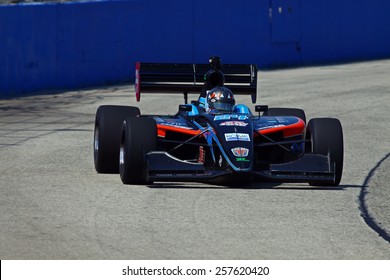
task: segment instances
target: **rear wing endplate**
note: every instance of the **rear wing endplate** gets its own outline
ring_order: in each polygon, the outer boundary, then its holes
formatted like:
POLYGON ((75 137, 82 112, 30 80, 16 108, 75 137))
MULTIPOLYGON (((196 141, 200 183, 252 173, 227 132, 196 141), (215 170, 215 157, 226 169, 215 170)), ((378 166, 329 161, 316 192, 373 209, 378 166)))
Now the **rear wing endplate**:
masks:
MULTIPOLYGON (((144 63, 136 62, 136 77, 135 81, 136 99, 140 101, 141 92, 144 93, 181 93, 185 94, 192 93, 201 93, 205 83, 204 78, 205 74, 212 69, 209 64, 185 64, 163 63, 144 63)), ((224 86, 230 89, 236 95, 251 95, 252 102, 256 104, 257 92, 257 66, 252 64, 224 64, 221 70, 224 74, 225 80, 224 86)))

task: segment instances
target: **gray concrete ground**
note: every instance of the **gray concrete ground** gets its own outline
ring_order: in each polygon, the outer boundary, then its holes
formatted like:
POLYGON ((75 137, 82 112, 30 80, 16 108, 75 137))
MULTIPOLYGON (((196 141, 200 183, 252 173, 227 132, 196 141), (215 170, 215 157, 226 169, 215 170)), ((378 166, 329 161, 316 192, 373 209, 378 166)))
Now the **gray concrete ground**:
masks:
MULTIPOLYGON (((343 125, 345 141, 345 167, 340 187, 311 187, 305 184, 276 184, 253 183, 250 188, 229 188, 213 185, 190 183, 158 184, 151 186, 123 186, 118 175, 96 174, 93 165, 92 146, 94 115, 98 106, 105 104, 126 104, 139 106, 143 113, 174 113, 182 99, 182 95, 143 95, 141 103, 136 104, 132 86, 89 90, 52 95, 32 96, 0 101, 0 259, 390 259, 389 228, 389 176, 390 126, 390 79, 390 60, 334 66, 313 67, 285 70, 259 72, 258 103, 284 107, 298 107, 305 110, 308 118, 330 116, 339 118, 343 125)), ((249 104, 249 97, 239 96, 237 101, 249 104)))

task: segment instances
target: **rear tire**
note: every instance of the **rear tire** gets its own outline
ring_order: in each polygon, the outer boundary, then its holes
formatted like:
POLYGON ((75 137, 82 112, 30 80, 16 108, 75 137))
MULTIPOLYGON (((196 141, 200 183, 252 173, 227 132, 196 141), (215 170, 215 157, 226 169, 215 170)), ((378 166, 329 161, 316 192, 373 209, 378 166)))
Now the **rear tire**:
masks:
POLYGON ((157 142, 157 130, 155 121, 151 118, 144 118, 140 117, 138 118, 132 117, 134 118, 126 118, 122 126, 120 146, 119 169, 121 179, 124 184, 143 184, 147 183, 146 176, 146 168, 145 155, 151 151, 156 150, 157 142))
POLYGON ((99 107, 96 113, 94 135, 94 162, 95 168, 98 173, 119 173, 119 157, 120 135, 123 121, 127 117, 136 116, 140 115, 140 111, 138 107, 124 106, 118 106, 104 105, 99 107))
POLYGON ((325 182, 313 182, 309 185, 316 186, 323 186, 325 185, 338 186, 341 180, 343 168, 343 159, 344 155, 343 140, 343 133, 341 124, 338 119, 330 118, 317 118, 310 120, 307 127, 306 138, 309 142, 306 150, 311 153, 325 155, 330 155, 331 164, 335 164, 335 180, 333 183, 325 182))
POLYGON ((292 116, 297 117, 303 120, 305 123, 306 125, 306 117, 305 113, 302 109, 292 108, 270 108, 263 114, 266 116, 292 116))

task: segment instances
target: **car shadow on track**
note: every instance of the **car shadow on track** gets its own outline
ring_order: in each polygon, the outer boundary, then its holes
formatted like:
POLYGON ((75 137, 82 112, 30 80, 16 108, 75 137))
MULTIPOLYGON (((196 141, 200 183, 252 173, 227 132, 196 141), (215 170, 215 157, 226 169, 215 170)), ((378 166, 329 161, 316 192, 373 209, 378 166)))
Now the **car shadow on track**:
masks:
POLYGON ((248 189, 285 190, 319 190, 340 191, 351 188, 360 188, 363 186, 355 185, 350 185, 328 186, 314 186, 298 184, 286 184, 270 182, 257 182, 246 185, 217 185, 197 183, 181 183, 173 182, 171 183, 155 183, 152 185, 147 185, 145 186, 151 189, 200 189, 215 189, 213 190, 222 189, 224 190, 229 189, 248 189))

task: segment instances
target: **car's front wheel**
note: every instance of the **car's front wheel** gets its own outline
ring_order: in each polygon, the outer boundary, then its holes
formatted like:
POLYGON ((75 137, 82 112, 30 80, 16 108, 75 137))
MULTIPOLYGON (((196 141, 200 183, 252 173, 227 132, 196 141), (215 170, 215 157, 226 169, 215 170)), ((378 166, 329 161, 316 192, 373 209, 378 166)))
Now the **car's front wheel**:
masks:
POLYGON ((157 143, 157 129, 154 119, 145 117, 135 117, 131 118, 126 118, 122 126, 120 142, 119 161, 119 170, 121 179, 124 184, 143 184, 147 183, 145 169, 145 157, 147 153, 156 149, 157 143))
POLYGON ((123 121, 126 117, 134 117, 140 115, 140 111, 138 107, 124 106, 120 106, 104 105, 99 107, 96 113, 94 133, 94 141, 93 145, 94 151, 94 162, 95 168, 98 173, 119 173, 119 166, 118 162, 119 154, 120 134, 123 121))
POLYGON ((341 124, 338 119, 330 118, 316 118, 310 120, 307 127, 306 135, 307 143, 306 152, 310 152, 315 154, 319 154, 327 156, 329 154, 331 163, 335 168, 335 179, 333 183, 325 182, 313 182, 309 185, 319 186, 330 185, 334 186, 338 186, 341 180, 343 168, 344 149, 343 146, 343 133, 341 124))

